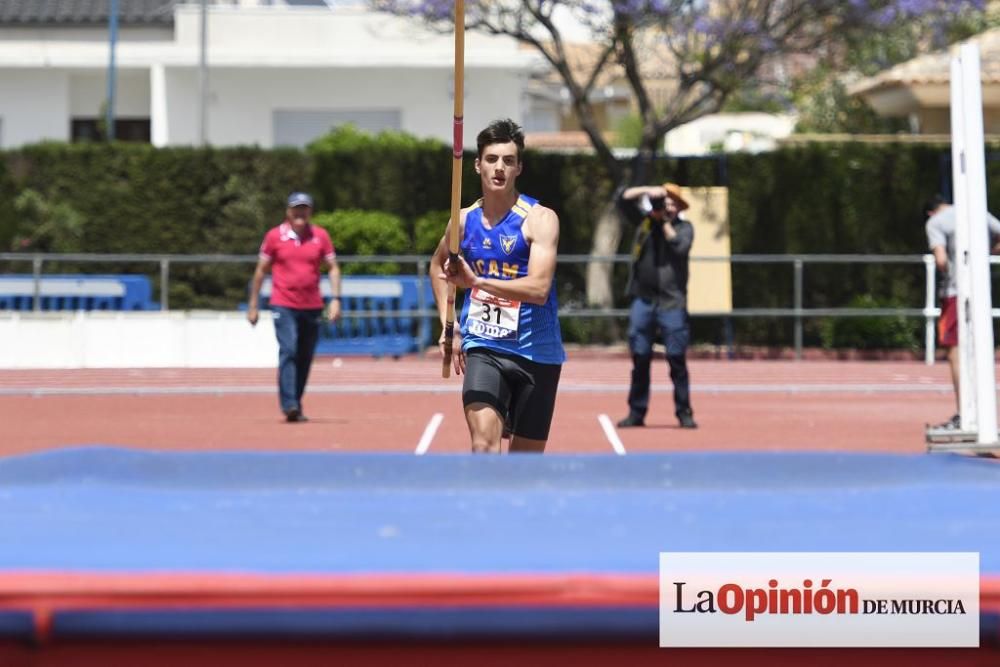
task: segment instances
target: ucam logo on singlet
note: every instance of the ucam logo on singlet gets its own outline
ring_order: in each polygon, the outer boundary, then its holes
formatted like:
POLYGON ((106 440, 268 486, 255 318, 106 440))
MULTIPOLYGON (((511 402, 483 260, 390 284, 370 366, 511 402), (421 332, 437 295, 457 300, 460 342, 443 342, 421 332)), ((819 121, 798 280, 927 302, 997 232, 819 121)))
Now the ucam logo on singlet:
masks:
POLYGON ((505 254, 510 255, 513 250, 517 240, 517 235, 500 235, 500 239, 501 247, 505 254))
POLYGON ((979 553, 898 552, 844 552, 660 553, 660 647, 979 647, 979 553))

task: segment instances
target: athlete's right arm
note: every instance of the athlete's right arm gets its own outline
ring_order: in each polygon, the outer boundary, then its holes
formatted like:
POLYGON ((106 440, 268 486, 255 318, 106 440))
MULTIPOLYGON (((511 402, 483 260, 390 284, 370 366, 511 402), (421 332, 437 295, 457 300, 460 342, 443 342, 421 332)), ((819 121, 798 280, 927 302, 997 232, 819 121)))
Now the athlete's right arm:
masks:
POLYGON ((450 232, 451 223, 449 222, 444 235, 439 242, 431 258, 428 273, 431 283, 436 304, 439 312, 439 316, 442 327, 445 326, 447 315, 448 282, 440 277, 444 270, 444 266, 449 254, 448 236, 450 232))
POLYGON ((251 325, 256 325, 259 317, 258 304, 259 293, 263 284, 264 277, 271 267, 271 259, 262 255, 258 261, 253 277, 248 298, 248 305, 247 318, 251 325))
MULTIPOLYGON (((435 299, 438 309, 442 332, 438 342, 443 356, 444 352, 444 337, 448 315, 448 301, 450 287, 448 281, 444 278, 446 262, 449 256, 449 245, 448 241, 452 222, 449 221, 444 234, 432 256, 428 271, 435 299)), ((457 374, 464 373, 464 356, 461 351, 460 333, 459 322, 455 322, 453 331, 452 352, 453 363, 457 374)), ((462 210, 460 219, 464 222, 467 210, 462 210)))

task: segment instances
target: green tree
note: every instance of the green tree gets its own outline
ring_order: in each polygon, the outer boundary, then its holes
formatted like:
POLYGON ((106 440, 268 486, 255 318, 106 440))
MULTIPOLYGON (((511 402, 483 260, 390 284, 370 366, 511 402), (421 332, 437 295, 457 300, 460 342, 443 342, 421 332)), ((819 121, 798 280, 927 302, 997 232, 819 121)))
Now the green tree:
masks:
POLYGON ((373 274, 390 275, 400 273, 400 265, 394 262, 366 263, 350 262, 348 258, 354 256, 362 257, 380 255, 406 254, 410 247, 410 240, 404 230, 402 220, 397 216, 385 212, 353 210, 341 210, 331 213, 320 213, 313 216, 313 222, 327 230, 341 259, 341 268, 344 274, 373 274))

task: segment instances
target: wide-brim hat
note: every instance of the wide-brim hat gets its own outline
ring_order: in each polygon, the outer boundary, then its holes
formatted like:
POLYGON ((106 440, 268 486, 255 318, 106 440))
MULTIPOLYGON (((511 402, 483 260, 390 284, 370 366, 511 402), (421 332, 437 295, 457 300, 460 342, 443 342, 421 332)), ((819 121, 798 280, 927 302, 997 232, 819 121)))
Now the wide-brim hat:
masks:
POLYGON ((672 183, 664 183, 662 187, 666 190, 668 196, 673 199, 679 211, 683 211, 689 208, 689 204, 686 199, 682 196, 679 185, 672 183))

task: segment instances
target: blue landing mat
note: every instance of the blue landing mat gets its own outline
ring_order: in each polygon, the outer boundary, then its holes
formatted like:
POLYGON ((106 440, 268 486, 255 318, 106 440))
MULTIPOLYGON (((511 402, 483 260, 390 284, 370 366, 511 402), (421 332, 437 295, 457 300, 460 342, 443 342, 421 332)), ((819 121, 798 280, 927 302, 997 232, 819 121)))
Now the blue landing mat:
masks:
POLYGON ((908 456, 814 453, 685 453, 615 456, 519 456, 497 457, 241 452, 211 453, 150 452, 102 447, 87 447, 0 459, 0 571, 211 572, 329 574, 420 573, 593 573, 656 574, 660 551, 978 551, 984 575, 1000 575, 1000 464, 952 455, 908 456))

